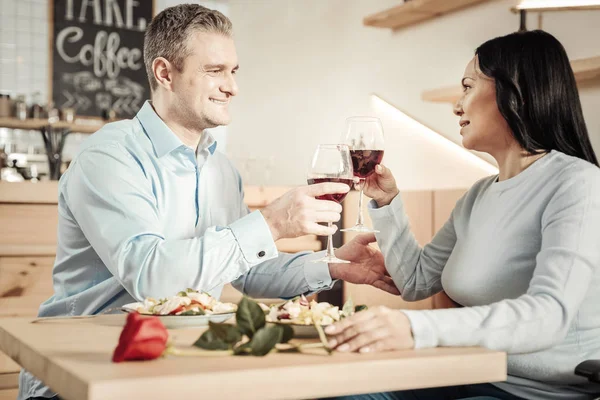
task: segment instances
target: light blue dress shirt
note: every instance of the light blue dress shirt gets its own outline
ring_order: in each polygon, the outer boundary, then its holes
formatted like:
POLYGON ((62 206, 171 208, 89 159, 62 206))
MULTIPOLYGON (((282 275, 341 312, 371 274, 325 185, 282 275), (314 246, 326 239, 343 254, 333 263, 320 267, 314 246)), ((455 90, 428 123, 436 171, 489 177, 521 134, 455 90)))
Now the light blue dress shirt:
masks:
MULTIPOLYGON (((223 154, 216 151, 217 142, 205 132, 196 151, 184 145, 155 112, 150 102, 146 102, 134 119, 107 124, 87 139, 59 182, 59 213, 57 254, 53 271, 54 295, 40 306, 39 316, 95 314, 103 310, 152 297, 157 298, 171 296, 188 287, 208 292, 218 298, 224 285, 231 282, 237 289, 252 297, 290 297, 331 288, 333 284, 327 264, 308 262, 322 257, 322 253, 303 252, 294 254, 278 253, 269 228, 259 210, 251 213, 244 203, 243 185, 237 170, 223 154)), ((19 399, 36 396, 52 397, 53 393, 29 373, 22 372, 19 399)))

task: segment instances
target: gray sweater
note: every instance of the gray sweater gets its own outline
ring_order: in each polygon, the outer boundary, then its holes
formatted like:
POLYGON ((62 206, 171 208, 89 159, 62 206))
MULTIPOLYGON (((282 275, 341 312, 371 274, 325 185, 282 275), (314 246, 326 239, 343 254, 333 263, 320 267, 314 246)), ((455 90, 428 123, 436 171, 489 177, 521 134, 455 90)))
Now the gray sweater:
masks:
POLYGON ((589 399, 588 393, 600 393, 600 387, 574 375, 574 368, 581 361, 600 358, 600 168, 581 160, 553 150, 513 178, 497 183, 497 175, 480 180, 458 201, 449 219, 428 245, 421 249, 412 233, 399 195, 389 206, 378 208, 372 201, 369 211, 378 234, 377 241, 385 257, 386 266, 405 300, 414 301, 426 298, 443 290, 465 308, 419 311, 403 310, 410 320, 417 349, 439 346, 481 346, 507 352, 509 380, 495 385, 525 399, 589 399))

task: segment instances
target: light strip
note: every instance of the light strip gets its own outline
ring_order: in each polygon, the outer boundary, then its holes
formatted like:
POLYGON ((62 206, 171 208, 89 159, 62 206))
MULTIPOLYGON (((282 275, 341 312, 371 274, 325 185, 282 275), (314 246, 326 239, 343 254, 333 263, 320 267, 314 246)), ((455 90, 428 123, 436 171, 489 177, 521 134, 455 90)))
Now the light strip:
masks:
POLYGON ((521 0, 520 4, 515 7, 516 10, 543 10, 552 11, 552 9, 569 9, 581 7, 591 7, 590 9, 596 8, 600 8, 600 0, 521 0))
POLYGON ((375 94, 371 94, 372 104, 375 108, 380 110, 414 131, 417 132, 442 145, 452 152, 459 153, 470 162, 481 168, 490 174, 498 174, 498 168, 494 165, 472 153, 468 150, 443 136, 407 114, 375 94))

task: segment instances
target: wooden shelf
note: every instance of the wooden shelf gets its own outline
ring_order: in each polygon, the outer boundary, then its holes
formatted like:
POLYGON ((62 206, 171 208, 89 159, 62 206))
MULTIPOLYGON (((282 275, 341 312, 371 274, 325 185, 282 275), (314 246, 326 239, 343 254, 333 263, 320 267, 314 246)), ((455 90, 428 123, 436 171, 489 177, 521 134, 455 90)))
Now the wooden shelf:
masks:
POLYGON ((600 55, 595 57, 575 60, 570 63, 573 69, 577 83, 580 84, 591 81, 595 80, 600 77, 600 55))
POLYGON ((547 7, 531 6, 522 6, 518 5, 510 9, 515 13, 517 13, 523 10, 530 12, 541 12, 564 11, 575 11, 596 10, 600 10, 600 5, 585 5, 567 6, 551 7, 545 6, 547 7))
POLYGON ((104 121, 100 121, 93 123, 70 123, 63 121, 59 121, 54 123, 50 123, 44 119, 32 119, 20 120, 16 118, 0 118, 0 127, 13 129, 34 130, 40 130, 43 128, 50 126, 59 129, 66 129, 72 132, 81 133, 94 133, 106 123, 104 121))
POLYGON ((492 0, 411 0, 403 4, 366 17, 362 20, 365 26, 371 26, 396 30, 413 25, 472 6, 476 4, 486 2, 492 0))
MULTIPOLYGON (((571 62, 577 83, 580 85, 593 81, 600 80, 600 56, 575 60, 571 62)), ((425 101, 441 103, 455 103, 460 97, 462 93, 462 89, 460 85, 447 87, 429 90, 422 92, 421 98, 425 101)))

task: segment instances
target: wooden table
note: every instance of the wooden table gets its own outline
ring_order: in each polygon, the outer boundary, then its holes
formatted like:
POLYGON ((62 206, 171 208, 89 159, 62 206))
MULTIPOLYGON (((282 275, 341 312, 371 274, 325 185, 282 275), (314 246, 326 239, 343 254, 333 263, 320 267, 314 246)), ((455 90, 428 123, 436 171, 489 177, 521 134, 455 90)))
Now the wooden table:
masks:
MULTIPOLYGON (((105 315, 90 319, 46 321, 32 324, 32 318, 0 319, 0 349, 47 384, 66 399, 158 399, 175 398, 302 399, 361 393, 485 382, 506 380, 506 353, 477 348, 442 348, 369 354, 334 353, 331 357, 324 353, 300 354, 272 353, 265 357, 170 357, 152 361, 114 364, 110 360, 124 321, 124 315, 105 315)), ((171 337, 177 346, 190 345, 202 333, 200 329, 170 330, 171 337)))

